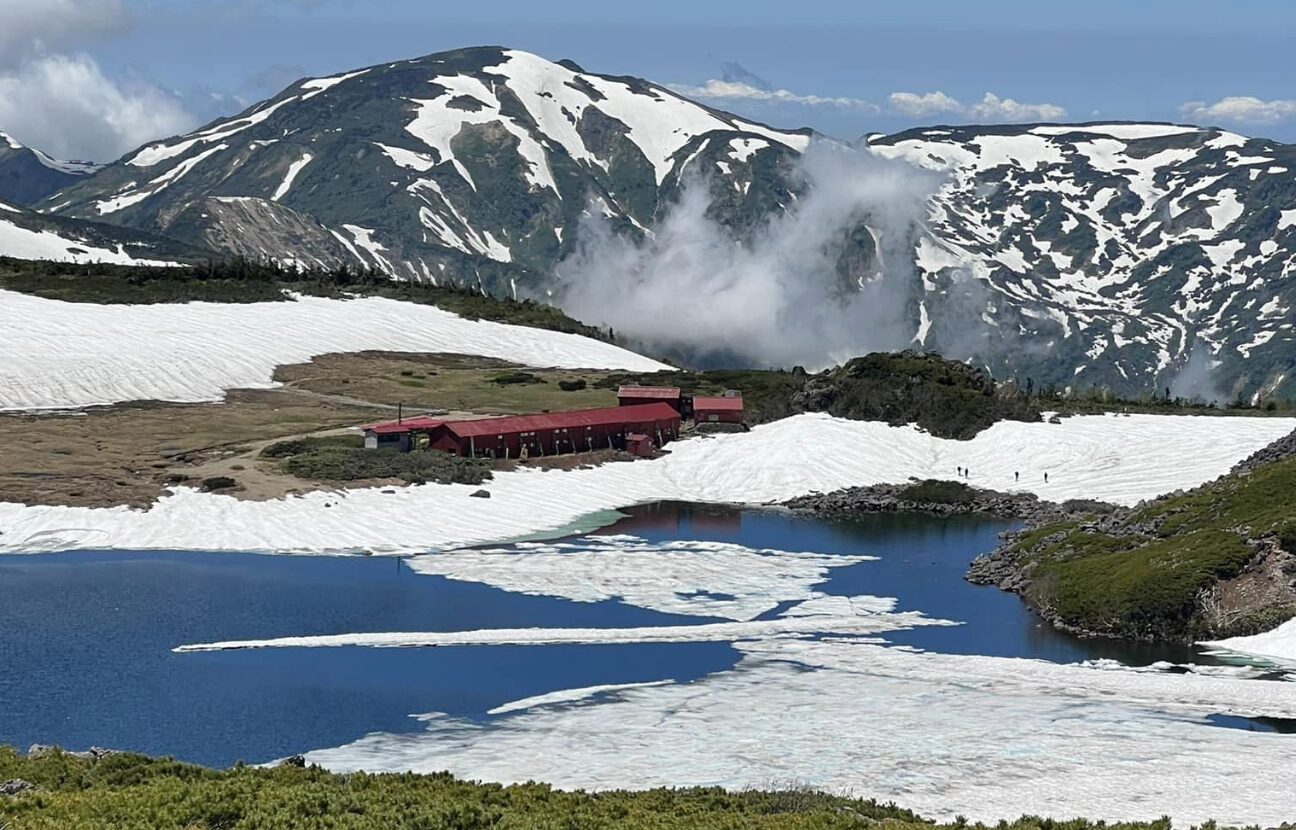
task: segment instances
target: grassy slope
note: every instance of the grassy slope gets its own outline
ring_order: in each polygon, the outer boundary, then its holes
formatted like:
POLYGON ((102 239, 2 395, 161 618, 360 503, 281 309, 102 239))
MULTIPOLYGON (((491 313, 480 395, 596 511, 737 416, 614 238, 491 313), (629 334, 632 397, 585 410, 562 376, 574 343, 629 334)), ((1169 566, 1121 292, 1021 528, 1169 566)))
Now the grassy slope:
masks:
POLYGON ((1016 540, 1011 552, 1029 564, 1034 578, 1026 596, 1040 607, 1053 611, 1064 624, 1097 633, 1160 639, 1179 639, 1235 633, 1209 630, 1201 616, 1197 597, 1219 580, 1236 576, 1254 555, 1250 540, 1275 536, 1289 552, 1296 525, 1296 457, 1261 466, 1248 475, 1230 475, 1186 493, 1156 501, 1129 514, 1118 526, 1104 533, 1073 522, 1042 526, 1016 540))
MULTIPOLYGON (((162 759, 121 754, 94 761, 58 754, 30 760, 0 746, 0 781, 21 778, 41 788, 12 798, 0 797, 0 825, 13 830, 298 830, 317 827, 337 830, 424 830, 491 828, 502 830, 600 830, 607 828, 666 830, 713 828, 720 830, 798 830, 877 827, 892 830, 935 830, 911 812, 887 805, 805 791, 727 793, 717 789, 695 789, 592 793, 556 791, 540 783, 506 787, 460 781, 449 775, 332 775, 316 768, 235 769, 219 772, 162 759)), ((1083 830, 1099 826, 1085 821, 1056 822, 1024 818, 1012 824, 1000 823, 997 830, 1083 830)), ((1110 830, 1168 830, 1168 821, 1106 826, 1110 830)), ((970 826, 961 822, 945 827, 962 829, 970 826)))

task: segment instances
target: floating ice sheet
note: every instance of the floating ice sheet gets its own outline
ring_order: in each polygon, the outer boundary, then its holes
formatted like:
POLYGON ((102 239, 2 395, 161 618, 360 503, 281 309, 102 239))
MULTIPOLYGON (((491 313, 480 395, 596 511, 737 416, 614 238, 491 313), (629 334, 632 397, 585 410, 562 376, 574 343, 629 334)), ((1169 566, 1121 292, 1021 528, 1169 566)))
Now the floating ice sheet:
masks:
POLYGON ((827 579, 829 569, 853 565, 875 557, 758 550, 731 543, 683 540, 655 543, 631 536, 604 536, 573 543, 521 543, 511 549, 468 550, 409 559, 407 564, 418 573, 439 575, 457 580, 485 583, 508 591, 562 597, 584 603, 620 598, 629 604, 666 613, 748 620, 777 607, 780 602, 813 598, 812 586, 827 579))
POLYGON ((523 711, 489 725, 443 717, 428 720, 426 730, 413 734, 373 734, 344 747, 308 753, 308 760, 336 770, 449 770, 461 776, 508 782, 541 779, 563 788, 636 788, 685 785, 760 786, 792 781, 896 802, 930 816, 994 820, 1026 813, 1111 819, 1152 819, 1167 814, 1182 823, 1216 819, 1226 823, 1272 825, 1290 819, 1296 775, 1296 741, 1287 736, 1209 726, 1209 714, 1289 716, 1296 714, 1296 688, 1294 684, 1181 674, 1116 671, 1016 659, 942 655, 852 643, 780 640, 741 644, 746 656, 736 668, 692 683, 613 690, 589 701, 523 711))

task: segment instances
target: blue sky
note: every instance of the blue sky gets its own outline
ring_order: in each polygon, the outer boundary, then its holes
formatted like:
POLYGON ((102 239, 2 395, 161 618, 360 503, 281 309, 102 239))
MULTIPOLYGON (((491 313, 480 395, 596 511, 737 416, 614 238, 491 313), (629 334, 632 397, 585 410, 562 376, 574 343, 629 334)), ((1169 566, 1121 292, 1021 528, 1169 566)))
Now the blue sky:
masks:
MULTIPOLYGON (((651 3, 523 2, 444 3, 386 0, 0 0, 0 14, 22 23, 24 7, 42 11, 0 37, 0 73, 32 75, 33 64, 60 56, 94 69, 102 83, 83 98, 106 94, 120 109, 143 97, 134 119, 108 112, 120 145, 130 145, 146 133, 193 125, 274 93, 297 76, 323 74, 465 45, 500 44, 576 61, 591 71, 637 75, 706 97, 708 103, 782 126, 811 126, 841 138, 926 124, 1031 120, 1147 119, 1220 124, 1248 134, 1296 140, 1296 3, 1264 0, 1243 5, 1199 0, 1065 3, 1013 0, 970 2, 758 2, 655 0, 651 3)), ((94 113, 53 114, 30 127, 32 102, 0 107, 0 127, 29 142, 62 140, 67 150, 102 156, 120 152, 107 128, 89 144, 60 135, 94 113)), ((44 83, 71 90, 65 67, 44 83)))

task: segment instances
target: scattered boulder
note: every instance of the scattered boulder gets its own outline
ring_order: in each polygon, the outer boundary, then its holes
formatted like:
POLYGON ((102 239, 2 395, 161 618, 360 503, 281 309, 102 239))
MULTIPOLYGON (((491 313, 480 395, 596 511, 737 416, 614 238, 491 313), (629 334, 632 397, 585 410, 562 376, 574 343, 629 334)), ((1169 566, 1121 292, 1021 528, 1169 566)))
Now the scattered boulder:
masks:
POLYGON ((1296 430, 1266 446, 1234 465, 1230 473, 1247 473, 1265 464, 1281 460, 1296 454, 1296 430))
POLYGON ((279 766, 284 767, 290 767, 303 768, 307 765, 304 756, 298 754, 286 758, 281 761, 279 766))
POLYGON ((21 793, 37 789, 35 785, 22 779, 11 779, 0 783, 0 796, 9 797, 17 795, 21 793))
POLYGON ((491 498, 491 493, 484 489, 480 489, 470 494, 470 497, 479 498, 491 498))

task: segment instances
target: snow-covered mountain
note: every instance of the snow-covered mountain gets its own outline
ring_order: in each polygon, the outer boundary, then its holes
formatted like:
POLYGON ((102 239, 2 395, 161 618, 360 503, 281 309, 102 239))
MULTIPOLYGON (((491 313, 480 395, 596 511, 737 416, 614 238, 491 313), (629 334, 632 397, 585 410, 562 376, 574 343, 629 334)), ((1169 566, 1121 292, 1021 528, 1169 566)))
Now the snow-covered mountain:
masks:
POLYGON ((55 160, 39 150, 27 147, 5 133, 0 132, 0 200, 13 204, 25 205, 33 203, 97 171, 102 165, 86 162, 55 160))
POLYGON ((169 265, 206 258, 209 253, 185 244, 132 229, 56 216, 46 216, 20 206, 0 201, 0 255, 20 259, 123 265, 169 265))
MULTIPOLYGON (((701 158, 729 159, 732 177, 750 182, 777 157, 805 149, 810 133, 778 131, 693 103, 664 88, 640 80, 591 74, 568 62, 554 63, 524 52, 486 47, 448 52, 294 84, 277 97, 186 136, 149 145, 47 200, 41 207, 69 216, 112 222, 161 233, 199 245, 255 256, 289 256, 305 263, 361 262, 399 277, 476 282, 491 290, 506 291, 529 272, 547 273, 572 242, 571 232, 593 196, 612 220, 631 232, 651 225, 687 165, 701 158)), ((777 206, 765 189, 756 186, 741 195, 754 215, 777 206)))
MULTIPOLYGON (((777 130, 698 104, 641 79, 601 75, 513 50, 481 46, 295 83, 277 97, 192 133, 146 146, 37 204, 46 213, 120 225, 215 250, 315 264, 362 263, 401 278, 454 281, 502 294, 550 284, 556 264, 576 246, 580 219, 593 206, 621 233, 641 238, 660 221, 693 171, 704 172, 712 187, 707 216, 741 237, 796 202, 808 185, 792 164, 811 143, 811 132, 777 130)), ((985 363, 999 376, 1029 378, 1038 386, 1106 386, 1133 395, 1206 374, 1224 396, 1296 396, 1296 347, 1289 318, 1296 299, 1296 147, 1210 129, 1158 123, 929 128, 866 139, 869 150, 941 172, 925 225, 912 231, 914 276, 903 315, 916 345, 985 363)), ((844 276, 862 280, 878 266, 875 229, 864 215, 856 231, 842 235, 844 276)))
POLYGON ((1296 395, 1296 335, 1292 332, 1296 285, 1296 147, 1212 129, 1162 124, 1091 124, 1008 127, 944 127, 869 138, 873 150, 944 172, 949 176, 932 204, 928 228, 914 256, 921 275, 919 342, 948 350, 951 338, 968 338, 967 329, 941 332, 941 310, 962 275, 983 287, 979 352, 1002 369, 1052 383, 1140 390, 1171 382, 1189 362, 1196 345, 1202 371, 1217 362, 1211 377, 1224 395, 1296 395))

